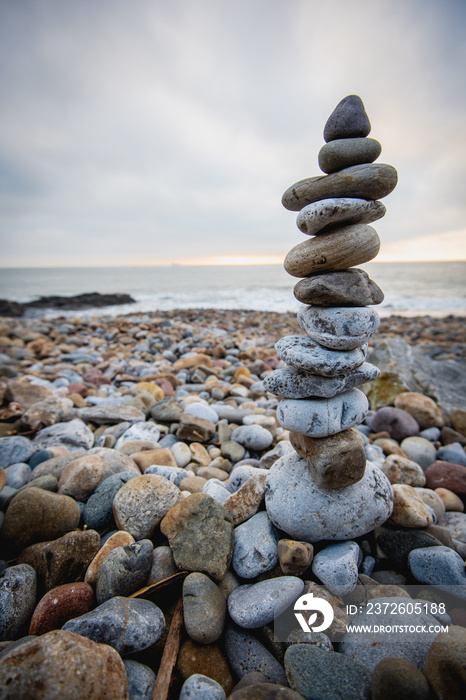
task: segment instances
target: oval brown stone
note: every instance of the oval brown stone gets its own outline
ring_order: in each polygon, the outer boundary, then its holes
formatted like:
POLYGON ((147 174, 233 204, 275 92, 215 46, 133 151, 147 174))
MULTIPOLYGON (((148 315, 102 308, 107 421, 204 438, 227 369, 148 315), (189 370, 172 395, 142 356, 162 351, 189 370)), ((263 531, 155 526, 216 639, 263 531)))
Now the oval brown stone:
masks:
POLYGON ((96 643, 82 636, 62 630, 55 630, 24 643, 5 654, 0 665, 0 697, 5 700, 77 700, 129 700, 126 670, 119 654, 110 646, 96 643))
POLYGON ((41 635, 46 633, 55 629, 60 629, 64 623, 70 619, 84 614, 91 610, 94 604, 94 593, 92 588, 89 584, 82 582, 64 584, 54 588, 45 594, 36 606, 31 620, 29 632, 30 635, 41 635))
POLYGON ((456 494, 466 494, 466 467, 444 461, 437 461, 429 466, 425 473, 426 477, 426 484, 428 488, 434 489, 441 487, 448 489, 456 494))
POLYGON ((369 200, 376 200, 387 196, 395 187, 397 183, 397 171, 392 166, 385 164, 375 164, 371 163, 352 166, 333 174, 303 179, 287 189, 282 198, 282 203, 285 208, 292 211, 298 211, 308 204, 324 199, 336 197, 351 197, 369 200))
POLYGON ((291 275, 297 277, 306 277, 322 271, 343 270, 371 260, 378 254, 380 247, 380 240, 375 229, 368 225, 356 224, 350 226, 346 226, 301 242, 289 251, 284 262, 285 270, 291 275))
POLYGON ((222 686, 227 695, 233 689, 234 682, 226 659, 216 644, 202 645, 189 640, 182 645, 177 660, 177 669, 184 680, 195 674, 200 674, 205 675, 214 680, 222 686))

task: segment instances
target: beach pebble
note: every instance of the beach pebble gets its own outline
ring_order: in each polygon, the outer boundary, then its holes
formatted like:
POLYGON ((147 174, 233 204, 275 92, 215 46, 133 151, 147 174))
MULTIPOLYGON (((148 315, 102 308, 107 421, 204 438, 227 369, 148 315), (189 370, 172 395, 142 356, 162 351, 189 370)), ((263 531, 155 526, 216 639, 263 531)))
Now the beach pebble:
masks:
POLYGON ((115 443, 115 450, 119 449, 126 443, 136 440, 148 440, 157 443, 160 437, 160 429, 155 423, 143 420, 134 423, 122 433, 115 443))
POLYGON ((156 475, 161 476, 173 483, 178 487, 180 486, 181 482, 189 476, 189 472, 187 470, 174 466, 156 465, 152 465, 145 470, 145 475, 156 475))
POLYGON ((294 246, 286 255, 284 263, 285 270, 294 277, 307 277, 316 273, 328 271, 343 270, 369 261, 376 257, 380 248, 380 240, 376 231, 373 227, 365 224, 354 224, 335 229, 303 241, 294 246))
POLYGON ((215 435, 215 425, 212 421, 197 417, 184 411, 179 418, 179 425, 175 435, 182 441, 196 441, 207 442, 215 435))
POLYGON ((16 639, 24 629, 34 610, 36 602, 36 592, 37 588, 36 575, 35 569, 25 563, 7 567, 0 576, 0 641, 16 639))
POLYGON ((246 451, 243 445, 241 445, 237 442, 232 440, 228 440, 221 443, 221 453, 223 457, 229 460, 233 463, 235 463, 242 460, 244 456, 246 451))
POLYGON ((463 466, 466 466, 466 455, 465 451, 463 447, 460 443, 452 443, 447 445, 440 447, 437 452, 437 460, 444 461, 463 466))
POLYGON ((268 469, 264 469, 252 466, 248 464, 241 464, 235 467, 230 474, 229 481, 229 487, 233 492, 236 491, 243 486, 250 477, 262 474, 267 475, 268 473, 268 469))
POLYGON ((183 468, 187 466, 190 462, 192 458, 191 451, 189 447, 186 443, 180 441, 176 443, 170 448, 174 458, 178 467, 183 468))
POLYGON ((183 612, 186 631, 191 639, 198 643, 209 644, 216 641, 222 635, 226 612, 226 603, 225 598, 221 590, 209 577, 202 573, 196 572, 188 575, 183 584, 183 612))
MULTIPOLYGON (((292 211, 299 211, 309 204, 323 199, 336 198, 359 198, 367 200, 378 200, 388 195, 396 186, 398 177, 395 168, 389 165, 372 163, 356 165, 346 168, 338 172, 328 175, 306 178, 295 183, 286 190, 282 197, 282 203, 285 208, 292 211)), ((347 266, 352 266, 353 262, 347 266)))
POLYGON ((426 439, 430 442, 435 442, 441 440, 442 431, 438 428, 432 427, 434 428, 427 428, 420 431, 419 436, 426 439))
POLYGON ((290 432, 290 441, 295 450, 306 462, 309 470, 316 484, 320 487, 326 489, 337 489, 345 487, 360 481, 364 475, 366 464, 366 457, 362 435, 357 430, 350 428, 331 436, 320 438, 311 438, 294 432, 290 432))
MULTIPOLYGON (((58 445, 68 448, 70 451, 82 449, 88 450, 94 445, 94 435, 84 421, 79 418, 75 418, 65 423, 59 423, 44 428, 37 433, 33 440, 34 451, 58 445)), ((28 461, 26 460, 14 460, 17 461, 28 461)))
POLYGON ((319 344, 334 350, 352 350, 364 344, 378 328, 380 320, 376 311, 368 307, 337 307, 329 308, 306 306, 298 309, 298 322, 305 332, 315 341, 319 344))
POLYGON ((239 443, 248 450, 260 451, 269 448, 273 441, 273 437, 269 430, 259 425, 242 425, 234 430, 232 436, 232 440, 239 443))
POLYGON ((280 684, 287 684, 285 672, 283 668, 271 653, 250 633, 231 627, 226 631, 225 638, 225 650, 231 667, 236 675, 240 679, 245 675, 253 671, 259 671, 264 674, 268 682, 280 684))
POLYGON ((179 696, 179 700, 203 700, 225 700, 226 696, 222 686, 214 680, 206 676, 199 674, 193 674, 184 682, 179 696))
POLYGON ((393 484, 393 511, 390 517, 390 523, 403 527, 426 527, 433 524, 433 519, 430 511, 414 488, 406 484, 393 484))
POLYGON ((163 476, 151 475, 143 475, 129 481, 120 488, 114 499, 113 508, 115 520, 117 527, 130 533, 137 540, 150 538, 166 513, 176 504, 180 502, 183 498, 179 489, 170 481, 163 476))
POLYGON ((424 486, 426 479, 425 475, 420 465, 409 459, 396 454, 390 454, 385 460, 382 466, 382 470, 392 484, 408 484, 412 486, 424 486))
POLYGON ((424 672, 437 697, 452 700, 462 700, 466 683, 466 628, 455 625, 451 625, 447 634, 439 634, 432 644, 428 652, 424 668, 424 672))
POLYGON ((132 454, 131 457, 137 465, 142 473, 145 473, 150 466, 155 465, 177 467, 176 461, 170 449, 159 447, 157 448, 148 450, 144 450, 132 454))
POLYGON ((205 404, 198 402, 194 402, 185 407, 184 411, 200 418, 210 421, 215 424, 217 423, 219 419, 217 413, 209 406, 205 404))
POLYGON ((440 521, 444 514, 446 509, 444 504, 442 500, 437 493, 433 490, 428 488, 416 487, 415 489, 418 494, 421 498, 425 504, 433 510, 438 521, 440 521))
POLYGON ((216 644, 204 645, 198 644, 189 639, 181 645, 177 660, 177 670, 182 679, 187 679, 195 674, 199 674, 204 675, 219 683, 227 694, 230 692, 234 685, 230 669, 224 654, 216 644))
POLYGON ((84 582, 75 582, 61 585, 50 590, 41 598, 34 610, 30 624, 29 635, 41 635, 56 629, 60 629, 65 622, 73 618, 89 612, 95 604, 94 592, 91 586, 84 582))
POLYGON ((302 279, 294 286, 294 295, 297 300, 305 304, 327 307, 332 306, 340 307, 345 306, 358 307, 381 303, 384 298, 384 294, 378 286, 363 270, 356 268, 326 272, 302 279))
POLYGON ((168 538, 175 562, 180 570, 197 571, 208 574, 219 581, 224 577, 230 565, 233 548, 234 536, 231 517, 224 507, 210 496, 204 493, 195 493, 173 506, 163 519, 160 526, 163 534, 168 538))
POLYGON ((447 488, 457 494, 462 495, 466 495, 466 467, 459 465, 443 461, 436 461, 427 468, 426 473, 426 483, 429 488, 435 489, 439 487, 447 488))
POLYGON ((237 575, 246 579, 252 579, 260 574, 270 570, 277 564, 278 560, 277 544, 279 539, 278 533, 265 511, 261 511, 234 529, 234 546, 232 558, 232 566, 237 575))
POLYGON ((165 629, 165 621, 162 611, 151 601, 135 598, 126 598, 117 596, 103 603, 93 610, 81 616, 68 621, 63 627, 64 630, 86 637, 94 641, 112 646, 121 655, 142 651, 158 641, 165 629))
POLYGON ((104 644, 97 644, 90 640, 67 631, 55 630, 28 641, 6 653, 0 665, 0 695, 7 700, 26 698, 37 700, 61 700, 65 697, 70 698, 86 698, 86 700, 101 700, 106 697, 115 700, 128 700, 127 677, 123 663, 118 653, 112 648, 104 644))
POLYGON ((461 597, 466 598, 466 577, 464 561, 458 553, 448 547, 442 546, 437 547, 417 548, 409 553, 408 561, 411 572, 417 581, 431 585, 444 586, 454 586, 453 592, 461 597), (460 585, 463 589, 463 592, 460 591, 460 585))
POLYGON ((155 684, 156 676, 152 669, 145 665, 133 660, 125 660, 123 661, 128 681, 129 700, 152 700, 153 689, 155 684))
MULTIPOLYGON (((13 488, 18 489, 25 485, 29 480, 31 473, 31 469, 29 465, 24 463, 17 463, 5 468, 4 472, 6 475, 6 481, 7 485, 13 488)), ((0 479, 0 491, 3 486, 0 479)))
POLYGON ((464 512, 464 504, 462 500, 455 493, 448 489, 440 487, 435 489, 435 493, 441 498, 444 504, 446 511, 453 511, 464 512))
POLYGON ((371 138, 344 138, 333 140, 323 146, 320 150, 318 156, 319 166, 323 172, 329 174, 343 169, 355 165, 374 162, 381 153, 381 144, 377 141, 371 138))
POLYGON ((347 351, 335 351, 321 346, 307 336, 284 336, 275 345, 275 349, 279 358, 290 365, 322 376, 333 377, 352 370, 361 365, 365 360, 367 353, 367 345, 347 351))
POLYGON ((277 545, 277 551, 281 570, 285 575, 292 576, 299 576, 305 572, 309 567, 313 559, 314 549, 310 543, 287 539, 280 539, 277 545))
POLYGON ((18 463, 27 463, 38 449, 31 441, 24 437, 20 436, 10 436, 8 437, 0 437, 0 463, 3 468, 7 468, 11 465, 18 463))
POLYGON ((292 366, 285 366, 270 373, 264 380, 264 386, 266 390, 285 398, 298 398, 318 397, 329 398, 342 393, 352 388, 373 380, 379 376, 380 370, 372 364, 365 362, 357 368, 340 377, 323 377, 292 366))
POLYGON ((170 546, 163 545, 154 548, 152 555, 152 561, 151 566, 147 580, 146 585, 151 585, 167 578, 171 576, 177 572, 177 568, 174 561, 172 552, 170 546))
MULTIPOLYGON (((405 573, 408 569, 408 559, 410 552, 419 548, 436 547, 440 546, 441 542, 432 535, 423 530, 401 530, 387 529, 378 536, 377 540, 378 544, 393 563, 397 570, 405 573)), ((377 579, 379 581, 379 574, 377 579)))
POLYGON ((96 596, 98 605, 115 596, 129 596, 144 586, 148 577, 152 562, 153 545, 150 540, 145 539, 131 544, 115 547, 106 557, 99 568, 96 579, 96 596))
POLYGON ((419 393, 413 392, 404 392, 397 395, 395 402, 395 407, 403 410, 409 413, 415 418, 421 429, 436 427, 441 428, 445 423, 438 405, 429 397, 419 393))
POLYGON ((300 596, 304 587, 303 581, 299 578, 292 576, 281 576, 256 583, 240 586, 231 593, 228 599, 228 609, 231 619, 242 628, 251 629, 262 627, 271 622, 300 596))
POLYGON ((320 438, 335 434, 359 424, 363 420, 368 408, 368 402, 364 393, 355 388, 328 399, 323 398, 301 399, 285 399, 280 402, 277 411, 277 419, 282 427, 290 431, 296 432, 309 437, 320 438))
MULTIPOLYGON (((384 204, 378 201, 350 198, 333 198, 320 200, 306 206, 299 212, 296 222, 298 228, 307 235, 315 235, 325 233, 345 225, 360 223, 368 224, 384 216, 386 211, 384 204)), ((337 274, 335 280, 345 279, 352 284, 365 284, 368 279, 367 274, 361 270, 345 270, 340 277, 340 273, 327 273, 331 275, 337 274)), ((345 285, 341 284, 342 292, 345 285)))
POLYGON ((362 137, 366 137, 370 133, 371 125, 362 101, 358 95, 348 95, 339 102, 327 120, 324 129, 324 138, 326 142, 338 139, 362 137))
POLYGON ((280 684, 274 684, 267 682, 257 680, 244 686, 240 684, 245 678, 252 679, 256 676, 260 676, 264 675, 256 672, 251 672, 240 681, 235 688, 234 692, 230 695, 228 700, 303 700, 303 696, 290 688, 280 684))
POLYGON ((285 656, 285 669, 290 686, 305 698, 330 698, 337 697, 342 700, 365 700, 369 697, 371 676, 370 672, 362 665, 358 661, 347 658, 341 654, 331 651, 325 651, 314 645, 306 644, 294 644, 287 649, 285 656))
POLYGON ((109 477, 100 483, 85 504, 83 515, 83 519, 88 528, 99 530, 110 527, 113 522, 113 502, 116 494, 123 485, 138 475, 132 472, 120 472, 109 477))
POLYGON ((430 690, 428 681, 422 672, 413 664, 406 660, 394 657, 387 657, 378 663, 373 672, 371 682, 371 700, 387 700, 387 698, 396 698, 399 700, 429 700, 430 696, 430 690))
MULTIPOLYGON (((373 417, 370 425, 372 432, 377 433, 383 431, 388 432, 391 437, 398 442, 409 436, 413 436, 419 434, 419 425, 415 419, 408 413, 404 410, 389 406, 387 406, 377 410, 373 417)), ((409 453, 402 447, 407 457, 412 459, 409 453)))
POLYGON ((68 496, 56 494, 36 487, 30 487, 18 493, 8 506, 2 528, 2 536, 5 543, 19 550, 35 542, 51 540, 67 531, 72 530, 78 526, 80 519, 80 510, 75 500, 68 496))
POLYGON ((98 572, 103 562, 107 557, 115 548, 133 544, 135 541, 132 535, 123 530, 112 533, 95 555, 88 567, 85 574, 85 582, 91 585, 95 586, 97 579, 98 572))
POLYGON ((103 424, 115 424, 123 422, 134 423, 140 422, 145 420, 145 416, 144 412, 133 406, 127 405, 109 404, 111 405, 93 406, 84 408, 79 411, 79 417, 84 420, 98 425, 103 424))
POLYGON ((70 496, 79 501, 86 501, 102 480, 103 470, 103 466, 99 457, 95 455, 86 455, 75 460, 69 463, 62 473, 58 482, 58 493, 70 496))
POLYGON ((220 503, 223 504, 231 495, 231 491, 226 488, 226 486, 223 486, 219 480, 215 479, 209 479, 202 488, 202 492, 210 496, 220 503))
POLYGON ((400 446, 405 456, 420 465, 424 471, 432 464, 436 461, 436 455, 437 451, 434 445, 428 440, 420 436, 413 435, 409 437, 405 437, 401 442, 400 446))
POLYGON ((338 540, 352 539, 367 533, 387 520, 392 510, 392 488, 387 478, 376 466, 368 462, 364 476, 359 482, 343 489, 327 490, 320 488, 313 479, 304 460, 297 455, 290 454, 277 461, 270 470, 266 483, 266 510, 272 522, 292 538, 313 543, 323 539, 338 540), (313 504, 312 512, 309 509, 309 503, 313 504))
POLYGON ((343 596, 349 593, 355 588, 358 581, 358 569, 360 554, 360 547, 355 541, 348 541, 330 545, 319 551, 314 557, 312 564, 312 572, 326 587, 329 590, 336 595, 343 596))

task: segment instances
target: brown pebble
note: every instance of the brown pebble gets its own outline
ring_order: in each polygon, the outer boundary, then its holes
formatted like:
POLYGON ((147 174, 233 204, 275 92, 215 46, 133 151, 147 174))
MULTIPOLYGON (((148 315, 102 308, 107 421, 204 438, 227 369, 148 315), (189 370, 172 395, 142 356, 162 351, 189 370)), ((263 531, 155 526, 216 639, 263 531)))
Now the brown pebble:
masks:
POLYGON ((371 699, 374 700, 429 700, 430 693, 429 684, 425 676, 418 668, 408 661, 402 658, 386 657, 378 663, 373 672, 371 683, 371 699))
POLYGON ((47 592, 38 603, 34 611, 30 624, 29 635, 41 635, 55 629, 60 629, 64 623, 73 618, 84 614, 90 611, 94 605, 95 599, 92 587, 86 583, 82 582, 64 584, 54 588, 47 592))
POLYGON ((7 480, 7 475, 4 469, 0 467, 0 492, 6 484, 7 480))
POLYGON ((425 473, 426 475, 426 485, 430 488, 434 490, 439 487, 448 489, 456 494, 462 495, 466 495, 466 467, 444 461, 437 461, 429 466, 425 473))
POLYGON ((71 462, 66 466, 59 479, 58 484, 58 493, 70 496, 79 501, 86 501, 95 490, 101 481, 103 474, 103 466, 100 458, 96 455, 86 455, 71 462))
POLYGON ((202 674, 214 680, 221 685, 226 694, 230 693, 234 684, 226 658, 217 646, 213 644, 207 645, 198 644, 188 639, 182 646, 179 653, 177 661, 177 669, 184 680, 194 674, 202 674))
POLYGON ((418 528, 425 527, 432 524, 432 516, 429 510, 413 487, 406 484, 394 484, 393 489, 394 501, 392 514, 388 522, 392 524, 410 528, 418 528))
POLYGON ((464 512, 464 504, 460 497, 458 496, 452 491, 445 488, 439 487, 434 490, 442 500, 445 506, 445 511, 451 511, 464 512))
POLYGON ((314 552, 313 545, 309 543, 287 539, 283 539, 278 542, 277 548, 280 566, 281 570, 285 575, 298 576, 302 575, 310 565, 312 561, 314 552))
POLYGON ((433 427, 443 427, 445 423, 438 405, 429 397, 416 392, 402 392, 395 398, 395 407, 404 410, 412 415, 418 423, 421 429, 433 427))
POLYGON ((430 647, 425 661, 424 672, 437 697, 452 700, 464 700, 466 687, 466 628, 454 625, 450 625, 447 634, 439 634, 430 647))
POLYGON ((223 503, 224 508, 231 514, 234 526, 238 525, 252 517, 259 509, 265 495, 265 488, 266 474, 256 474, 247 479, 245 483, 223 503))

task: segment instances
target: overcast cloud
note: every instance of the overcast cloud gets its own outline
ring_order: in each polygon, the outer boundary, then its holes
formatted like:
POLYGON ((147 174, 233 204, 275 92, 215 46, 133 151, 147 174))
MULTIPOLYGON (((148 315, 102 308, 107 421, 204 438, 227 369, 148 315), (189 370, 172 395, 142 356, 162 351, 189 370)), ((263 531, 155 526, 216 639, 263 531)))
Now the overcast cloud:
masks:
POLYGON ((384 200, 388 215, 375 225, 382 239, 382 258, 440 257, 466 259, 466 145, 465 132, 466 2, 449 0, 167 0, 0 0, 0 237, 2 266, 47 265, 156 264, 244 256, 283 257, 291 246, 302 240, 293 215, 280 204, 282 192, 296 180, 321 173, 316 162, 325 121, 340 99, 352 92, 361 95, 372 124, 371 136, 382 142, 381 161, 394 165, 400 174, 398 188, 384 200))

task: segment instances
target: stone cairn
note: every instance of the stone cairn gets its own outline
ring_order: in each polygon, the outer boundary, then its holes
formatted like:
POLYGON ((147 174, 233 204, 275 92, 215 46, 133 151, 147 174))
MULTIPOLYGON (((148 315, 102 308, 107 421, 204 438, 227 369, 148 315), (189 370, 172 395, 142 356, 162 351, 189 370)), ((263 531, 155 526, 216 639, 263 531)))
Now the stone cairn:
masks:
POLYGON ((294 538, 310 542, 321 540, 346 540, 366 534, 385 521, 392 514, 393 498, 390 483, 380 469, 366 460, 362 436, 354 427, 364 419, 369 404, 364 393, 355 387, 377 378, 380 371, 366 360, 369 339, 378 328, 380 318, 371 306, 384 300, 383 293, 364 271, 353 266, 370 261, 379 251, 380 239, 370 223, 385 215, 385 206, 378 200, 391 192, 397 184, 397 171, 390 165, 373 163, 381 153, 381 143, 368 137, 371 127, 361 99, 351 94, 339 103, 325 125, 324 136, 326 143, 319 152, 319 165, 326 175, 305 179, 291 186, 283 195, 282 204, 289 210, 298 211, 297 227, 310 238, 295 246, 286 256, 284 266, 288 273, 301 279, 294 288, 295 297, 303 303, 298 312, 298 322, 307 335, 283 337, 276 345, 277 354, 285 364, 270 374, 264 382, 267 390, 281 397, 277 412, 279 423, 290 432, 290 440, 295 450, 274 463, 267 480, 266 506, 271 522, 294 538))

